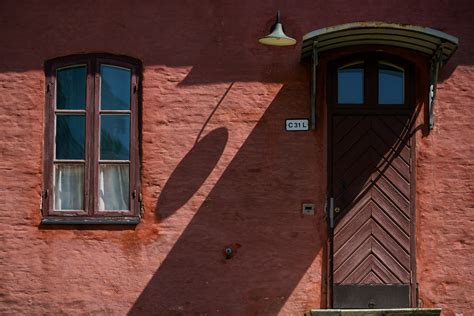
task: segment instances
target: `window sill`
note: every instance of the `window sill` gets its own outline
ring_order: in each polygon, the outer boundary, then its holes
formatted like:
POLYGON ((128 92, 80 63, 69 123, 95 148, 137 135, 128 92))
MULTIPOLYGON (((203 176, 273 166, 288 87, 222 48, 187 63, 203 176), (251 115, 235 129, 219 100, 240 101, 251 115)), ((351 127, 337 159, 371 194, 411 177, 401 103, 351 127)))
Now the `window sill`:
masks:
POLYGON ((140 220, 139 215, 134 217, 119 217, 121 218, 113 217, 92 218, 78 217, 44 217, 41 221, 41 225, 56 225, 60 224, 67 225, 77 225, 75 224, 84 225, 135 225, 139 224, 140 220))

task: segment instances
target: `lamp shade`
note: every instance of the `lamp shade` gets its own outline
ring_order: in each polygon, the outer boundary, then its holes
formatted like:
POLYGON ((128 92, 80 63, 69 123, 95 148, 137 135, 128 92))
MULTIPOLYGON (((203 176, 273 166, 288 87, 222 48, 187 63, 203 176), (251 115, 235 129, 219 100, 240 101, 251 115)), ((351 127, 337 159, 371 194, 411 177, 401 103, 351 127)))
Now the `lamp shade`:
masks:
POLYGON ((278 10, 277 14, 277 18, 276 22, 272 27, 269 34, 263 38, 259 39, 259 43, 267 45, 278 46, 288 46, 296 44, 296 40, 286 35, 283 30, 283 27, 280 21, 280 13, 278 10))

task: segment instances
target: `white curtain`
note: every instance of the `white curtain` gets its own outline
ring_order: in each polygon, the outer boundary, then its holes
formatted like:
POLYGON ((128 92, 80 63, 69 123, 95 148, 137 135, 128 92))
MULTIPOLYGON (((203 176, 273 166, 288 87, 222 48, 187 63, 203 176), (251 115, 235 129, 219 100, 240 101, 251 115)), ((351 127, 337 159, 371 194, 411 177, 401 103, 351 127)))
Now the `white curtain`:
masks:
POLYGON ((123 164, 100 164, 99 183, 99 210, 104 211, 129 210, 129 165, 123 164))
POLYGON ((83 204, 84 196, 84 165, 69 165, 61 164, 59 165, 55 165, 55 175, 54 196, 55 210, 83 210, 84 208, 83 204))

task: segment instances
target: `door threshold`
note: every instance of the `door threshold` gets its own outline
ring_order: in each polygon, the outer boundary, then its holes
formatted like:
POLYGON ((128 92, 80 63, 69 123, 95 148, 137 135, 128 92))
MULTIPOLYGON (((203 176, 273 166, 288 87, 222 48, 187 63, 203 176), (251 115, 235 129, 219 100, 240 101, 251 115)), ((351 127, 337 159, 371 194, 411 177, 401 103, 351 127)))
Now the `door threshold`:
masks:
POLYGON ((441 308, 401 308, 397 309, 314 309, 307 312, 305 316, 413 316, 439 316, 441 312, 441 308))

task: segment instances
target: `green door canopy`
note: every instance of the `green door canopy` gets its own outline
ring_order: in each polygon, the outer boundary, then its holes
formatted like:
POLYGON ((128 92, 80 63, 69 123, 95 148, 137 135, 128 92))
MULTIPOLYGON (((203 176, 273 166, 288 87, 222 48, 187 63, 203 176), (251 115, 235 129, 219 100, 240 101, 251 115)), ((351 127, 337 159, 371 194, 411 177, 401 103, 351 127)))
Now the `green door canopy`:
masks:
POLYGON ((417 26, 397 24, 391 24, 379 22, 362 22, 358 23, 351 23, 319 29, 303 35, 302 58, 311 57, 314 43, 316 49, 318 53, 335 49, 359 45, 383 45, 401 47, 421 52, 433 57, 438 49, 442 48, 442 62, 444 63, 448 60, 458 47, 458 39, 455 37, 440 31, 430 28, 417 26))
POLYGON ((410 25, 394 24, 379 22, 357 22, 329 27, 320 29, 310 32, 303 36, 302 52, 301 59, 312 58, 311 111, 311 126, 314 130, 316 122, 316 71, 318 63, 318 54, 324 52, 342 48, 365 45, 380 45, 405 48, 425 54, 431 59, 430 72, 429 115, 429 125, 431 130, 434 125, 434 119, 433 110, 436 93, 436 87, 441 67, 442 67, 458 48, 458 38, 431 28, 410 25))

